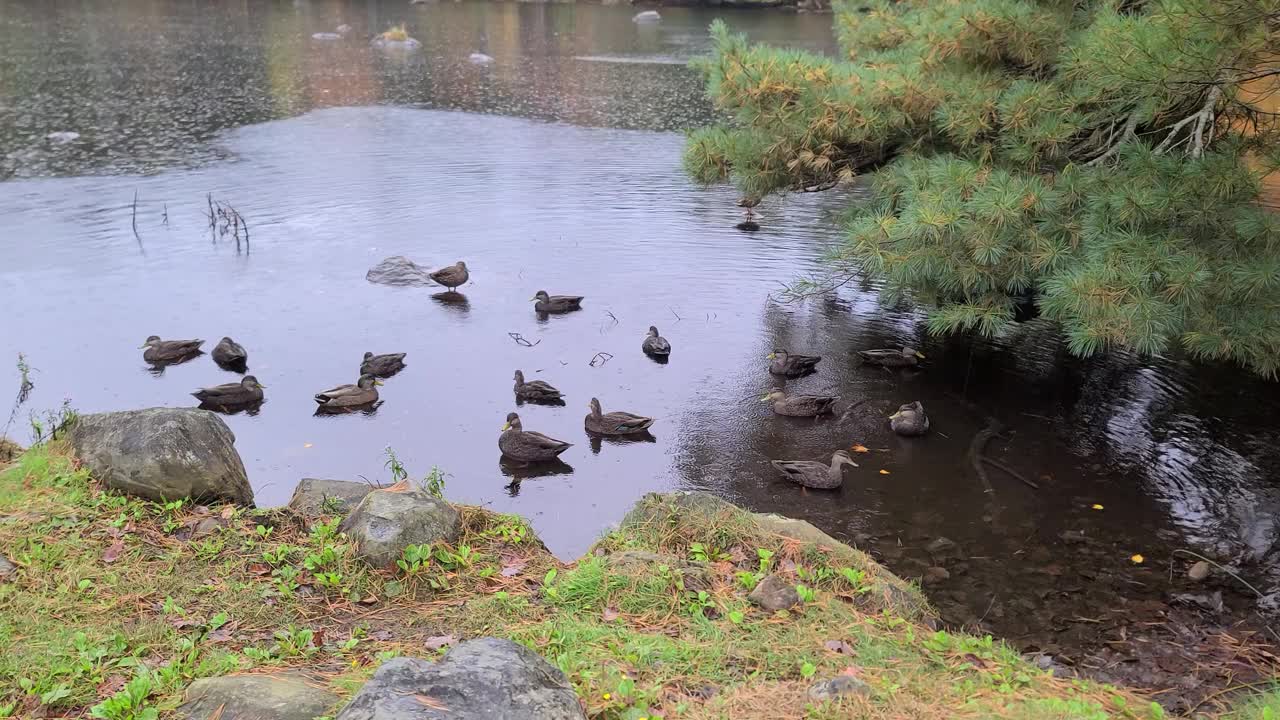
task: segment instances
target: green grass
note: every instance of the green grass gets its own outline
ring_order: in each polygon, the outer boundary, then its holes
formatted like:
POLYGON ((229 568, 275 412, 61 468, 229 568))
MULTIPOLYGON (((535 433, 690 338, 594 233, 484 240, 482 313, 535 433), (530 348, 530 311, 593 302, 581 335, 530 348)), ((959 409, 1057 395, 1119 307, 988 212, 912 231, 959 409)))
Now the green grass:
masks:
MULTIPOLYGON (((567 673, 592 718, 619 720, 646 718, 1007 718, 1015 720, 1163 717, 1147 699, 1094 683, 1062 681, 1036 669, 998 641, 929 629, 927 607, 916 591, 847 545, 811 542, 724 503, 650 497, 636 517, 602 539, 581 561, 566 565, 553 559, 521 518, 462 506, 465 530, 457 546, 413 547, 395 568, 372 570, 358 562, 334 520, 307 520, 287 512, 151 503, 105 492, 56 444, 31 449, 0 475, 0 552, 21 566, 13 582, 0 584, 0 647, 16 649, 0 654, 0 717, 26 717, 41 709, 55 716, 139 720, 170 715, 192 679, 243 671, 298 667, 346 698, 384 659, 402 654, 426 655, 425 639, 440 635, 508 637, 531 647, 567 673), (771 615, 750 605, 740 578, 791 567, 813 596, 800 607, 771 615), (822 705, 810 701, 805 691, 814 680, 852 673, 870 685, 870 695, 822 705), (204 537, 184 539, 194 524, 214 516, 226 525, 204 537)), ((1260 710, 1240 720, 1265 718, 1260 710)))

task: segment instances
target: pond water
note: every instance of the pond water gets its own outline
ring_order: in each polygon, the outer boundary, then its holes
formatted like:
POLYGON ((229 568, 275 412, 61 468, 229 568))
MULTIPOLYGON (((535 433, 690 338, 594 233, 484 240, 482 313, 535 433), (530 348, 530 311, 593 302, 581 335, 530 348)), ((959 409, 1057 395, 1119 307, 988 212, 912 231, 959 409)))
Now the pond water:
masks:
POLYGON ((302 476, 387 481, 384 448, 391 445, 415 477, 442 467, 451 499, 524 514, 562 558, 579 554, 646 491, 705 488, 757 509, 802 517, 874 554, 902 576, 919 578, 948 623, 986 629, 1090 674, 1157 687, 1179 684, 1175 707, 1247 674, 1247 654, 1213 663, 1223 627, 1248 644, 1268 639, 1255 594, 1224 575, 1197 584, 1185 578, 1191 550, 1228 565, 1265 595, 1280 586, 1274 520, 1280 502, 1277 386, 1228 367, 1197 367, 1177 358, 1072 360, 1052 328, 1036 321, 996 343, 930 339, 913 311, 880 307, 873 285, 855 282, 802 303, 776 303, 779 284, 822 269, 822 255, 841 238, 834 216, 854 198, 833 192, 766 199, 759 232, 741 232, 733 189, 696 187, 680 172, 681 130, 712 120, 699 77, 685 63, 708 48, 705 27, 717 15, 759 40, 833 53, 829 16, 664 8, 662 24, 637 25, 628 7, 478 3, 326 2, 60 4, 0 1, 0 299, 6 311, 0 359, 29 358, 36 387, 10 433, 22 437, 27 408, 55 408, 66 397, 82 412, 192 404, 191 390, 237 379, 204 357, 151 374, 137 349, 145 337, 233 337, 248 347, 250 371, 269 387, 260 413, 227 416, 261 505, 282 504, 302 476), (521 407, 524 426, 574 443, 560 465, 542 473, 502 466, 496 445, 517 367, 564 390, 567 407, 521 407), (845 417, 814 421, 772 416, 758 399, 773 384, 764 357, 774 346, 825 356, 816 375, 785 383, 788 391, 830 390, 859 405, 845 417), (383 404, 374 413, 314 418, 313 393, 353 380, 364 351, 408 353, 406 369, 381 387, 383 404), (436 288, 393 288, 365 282, 367 268, 393 254, 435 267, 464 259, 473 272, 462 301, 443 302, 436 288), (851 445, 865 445, 840 492, 806 492, 775 477, 768 459, 824 458, 851 445), (654 442, 592 444, 581 425, 592 396, 606 407, 655 416, 654 442), (972 468, 970 443, 993 417, 1008 429, 985 449, 1038 488, 989 467, 989 493, 972 468), (924 351, 921 369, 891 372, 857 364, 855 350, 905 345, 924 351), (899 404, 922 400, 934 423, 927 439, 897 439, 885 419, 899 404), (251 227, 248 247, 208 229, 208 197, 234 205, 251 227), (540 320, 528 300, 538 290, 586 295, 582 312, 540 320), (413 53, 373 49, 369 37, 400 21, 422 45, 413 53), (654 364, 638 348, 651 323, 675 346, 669 364, 654 364), (1222 592, 1222 610, 1200 610, 1177 595, 1222 592), (345 23, 352 30, 340 39, 312 39, 345 23))

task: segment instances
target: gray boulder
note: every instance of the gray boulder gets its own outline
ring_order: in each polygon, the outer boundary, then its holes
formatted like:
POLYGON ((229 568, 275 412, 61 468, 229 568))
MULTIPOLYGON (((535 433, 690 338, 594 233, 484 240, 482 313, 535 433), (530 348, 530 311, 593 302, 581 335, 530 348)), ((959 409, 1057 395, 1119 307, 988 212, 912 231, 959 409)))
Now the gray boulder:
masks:
POLYGON ((340 527, 355 543, 357 554, 372 566, 381 567, 388 565, 401 557, 405 547, 412 544, 431 544, 439 542, 455 542, 461 533, 462 525, 460 513, 449 504, 420 489, 402 490, 379 490, 368 493, 344 520, 340 527))
POLYGON ((289 508, 304 516, 335 515, 345 515, 367 495, 376 488, 366 483, 337 480, 305 478, 298 483, 288 504, 289 508))
POLYGON ((178 716, 187 720, 308 720, 326 715, 340 700, 337 695, 309 684, 304 678, 294 675, 232 675, 196 680, 187 688, 183 703, 178 709, 178 716))
POLYGON ((586 715, 568 681, 562 672, 532 651, 511 641, 495 638, 483 638, 459 644, 436 663, 413 658, 396 658, 384 663, 338 716, 336 720, 586 720, 586 715))
POLYGON ((429 269, 416 264, 404 256, 393 256, 385 259, 369 270, 366 275, 367 281, 374 283, 395 286, 430 286, 436 284, 429 278, 429 269))
POLYGON ((252 506, 253 496, 242 461, 234 447, 235 436, 219 416, 204 410, 180 408, 154 408, 141 410, 83 415, 76 420, 68 436, 74 452, 97 479, 115 490, 157 501, 168 501, 187 498, 198 501, 220 500, 252 506))
POLYGON ((751 592, 748 596, 749 600, 763 609, 769 611, 785 610, 797 605, 800 601, 799 595, 793 584, 776 574, 771 574, 762 579, 751 592))

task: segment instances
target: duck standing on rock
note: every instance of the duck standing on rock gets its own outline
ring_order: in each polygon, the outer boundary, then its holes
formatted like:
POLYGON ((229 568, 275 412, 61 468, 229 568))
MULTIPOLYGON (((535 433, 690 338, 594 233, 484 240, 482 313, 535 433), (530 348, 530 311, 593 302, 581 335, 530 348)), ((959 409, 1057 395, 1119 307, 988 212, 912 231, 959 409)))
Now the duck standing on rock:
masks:
POLYGON ((620 411, 616 411, 604 414, 597 398, 591 398, 589 405, 592 412, 585 417, 584 426, 587 431, 595 434, 609 436, 617 436, 628 435, 643 432, 655 423, 655 419, 620 411))
POLYGON ((162 340, 157 336, 153 335, 148 337, 142 348, 144 352, 144 360, 151 363, 169 363, 187 359, 198 353, 204 341, 199 339, 189 340, 162 340))
POLYGON ((215 363, 224 368, 244 368, 247 364, 247 352, 243 346, 228 337, 223 337, 213 349, 211 356, 215 363))
POLYGON ((260 384, 254 376, 248 374, 240 382, 224 384, 203 388, 191 394, 200 401, 202 407, 222 409, 234 409, 260 403, 264 400, 263 390, 266 386, 260 384))
POLYGON ((650 326, 648 334, 642 344, 642 349, 644 353, 652 357, 664 358, 669 356, 671 352, 671 345, 666 339, 661 337, 656 326, 650 326))
POLYGON ((770 402, 774 412, 779 415, 795 417, 816 417, 833 412, 834 404, 839 400, 839 396, 800 395, 788 396, 779 388, 774 388, 761 399, 765 402, 770 402))
POLYGON ((859 356, 865 364, 894 368, 917 366, 925 356, 914 348, 905 347, 900 350, 886 349, 857 351, 859 356))
POLYGON ((360 375, 371 375, 375 377, 384 378, 393 376, 405 367, 404 359, 407 353, 392 353, 375 355, 371 352, 365 352, 360 368, 360 375))
POLYGON ((554 402, 562 400, 562 393, 545 381, 537 380, 526 382, 522 370, 516 370, 514 374, 514 392, 518 400, 536 402, 554 402))
POLYGON ((314 395, 316 402, 324 409, 336 409, 360 407, 374 403, 379 399, 379 393, 376 386, 383 384, 370 374, 362 374, 356 384, 341 385, 314 395))
POLYGON ((930 422, 921 403, 918 401, 903 405, 889 418, 891 429, 900 436, 915 437, 922 436, 927 433, 930 427, 930 422))
POLYGON ((464 261, 458 261, 456 264, 442 268, 428 274, 430 278, 441 285, 448 287, 450 291, 454 291, 458 287, 469 281, 469 273, 464 261))
POLYGON ((772 374, 792 378, 800 377, 815 371, 815 367, 821 360, 821 356, 799 355, 790 354, 784 349, 776 349, 766 357, 770 360, 769 372, 772 374))
POLYGON ((563 295, 551 296, 544 290, 539 290, 532 299, 535 303, 535 311, 539 313, 552 314, 564 313, 581 309, 581 303, 585 296, 571 296, 563 295))
POLYGON ((847 465, 858 467, 846 450, 839 450, 834 453, 829 466, 823 463, 811 461, 770 460, 771 464, 788 480, 807 488, 828 490, 839 488, 843 482, 843 467, 847 465))
POLYGON ((508 413, 498 444, 503 455, 511 459, 524 462, 553 461, 572 445, 537 432, 523 430, 521 421, 517 413, 508 413))

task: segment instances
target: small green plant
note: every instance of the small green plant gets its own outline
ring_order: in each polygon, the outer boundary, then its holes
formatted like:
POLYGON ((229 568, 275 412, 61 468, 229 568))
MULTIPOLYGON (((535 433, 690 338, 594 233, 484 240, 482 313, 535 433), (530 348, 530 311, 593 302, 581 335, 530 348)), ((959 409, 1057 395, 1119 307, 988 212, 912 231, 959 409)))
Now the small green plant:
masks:
POLYGON ((735 576, 737 581, 745 590, 750 591, 754 589, 763 578, 763 574, 744 571, 736 571, 735 576))
POLYGON ((469 545, 461 544, 452 552, 442 546, 435 550, 435 558, 445 570, 452 571, 460 571, 471 567, 475 560, 477 554, 469 545))
POLYGON ((735 610, 728 613, 727 614, 728 619, 735 625, 739 625, 745 620, 745 613, 739 610, 735 610))
POLYGON ((424 544, 407 545, 402 552, 402 557, 395 562, 400 570, 407 575, 416 575, 429 565, 432 555, 432 549, 430 545, 424 544))
POLYGON ((283 544, 271 549, 263 551, 262 557, 264 562, 274 567, 279 567, 289 562, 289 557, 298 549, 287 544, 283 544))
POLYGON ((551 568, 545 575, 543 580, 542 587, 543 592, 548 598, 553 599, 558 598, 559 594, 558 590, 554 584, 558 574, 558 568, 551 568))
POLYGON ((317 652, 318 648, 314 644, 314 631, 309 628, 299 628, 291 625, 284 629, 276 631, 273 635, 279 644, 279 655, 286 658, 293 657, 307 657, 317 652))
POLYGON ((496 537, 509 544, 519 544, 524 542, 530 533, 529 527, 522 518, 516 515, 506 514, 499 516, 497 526, 483 533, 487 537, 496 537))
POLYGON ((438 467, 433 466, 430 472, 425 479, 425 488, 429 494, 438 499, 444 500, 445 478, 444 474, 438 467))
POLYGON ((800 675, 806 679, 812 678, 816 672, 816 667, 813 663, 806 661, 800 666, 800 675))
POLYGON ((758 565, 758 572, 761 574, 767 574, 771 566, 774 555, 774 552, 766 549, 757 549, 758 565))
POLYGON ((687 593, 688 600, 686 604, 687 609, 692 616, 705 616, 708 609, 714 610, 716 606, 714 602, 707 591, 700 590, 695 593, 691 591, 687 593))
POLYGON ((856 593, 865 594, 871 590, 866 581, 866 573, 862 570, 856 570, 846 567, 839 570, 840 575, 851 587, 856 593))
POLYGON ((408 479, 408 472, 404 466, 399 460, 394 450, 391 446, 386 446, 385 451, 387 459, 383 466, 390 471, 392 484, 397 484, 408 479))
POLYGON ((816 599, 816 592, 811 588, 803 584, 798 584, 794 586, 797 594, 802 602, 807 603, 813 603, 816 599))
POLYGON ((324 495, 320 505, 320 510, 323 515, 335 515, 343 511, 343 500, 336 496, 324 495))
POLYGON ((91 717, 106 720, 155 720, 158 716, 158 709, 148 706, 147 700, 155 690, 156 684, 150 672, 141 672, 132 679, 118 692, 90 709, 91 717))

